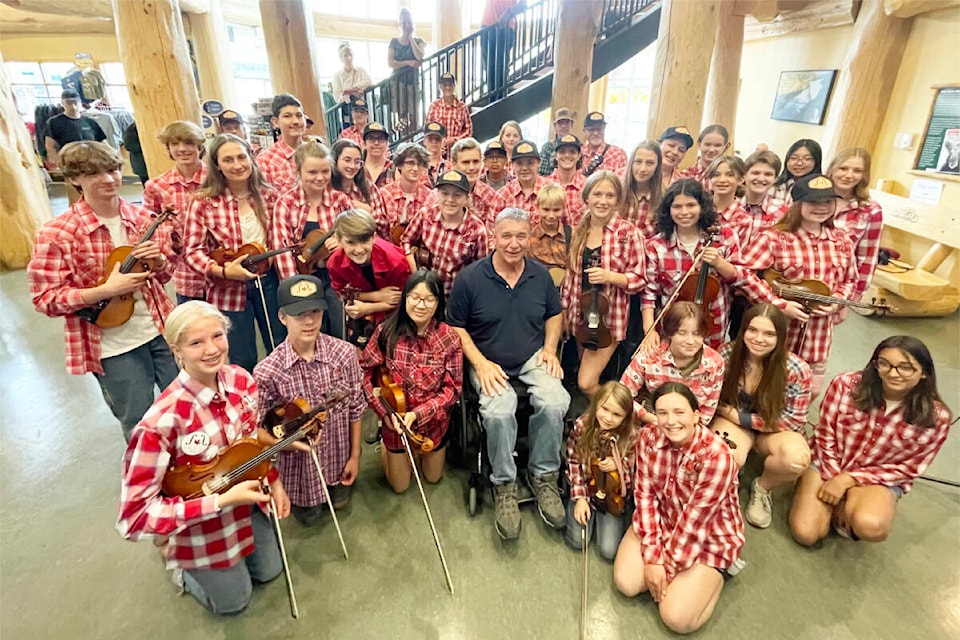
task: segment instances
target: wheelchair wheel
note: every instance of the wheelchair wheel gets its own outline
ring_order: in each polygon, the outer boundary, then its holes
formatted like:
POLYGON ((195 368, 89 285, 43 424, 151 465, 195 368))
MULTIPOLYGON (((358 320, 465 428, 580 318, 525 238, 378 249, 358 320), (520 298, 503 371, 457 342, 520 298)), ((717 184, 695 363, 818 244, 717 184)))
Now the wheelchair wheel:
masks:
POLYGON ((468 492, 468 512, 471 517, 476 516, 478 509, 478 491, 476 486, 470 486, 468 492))

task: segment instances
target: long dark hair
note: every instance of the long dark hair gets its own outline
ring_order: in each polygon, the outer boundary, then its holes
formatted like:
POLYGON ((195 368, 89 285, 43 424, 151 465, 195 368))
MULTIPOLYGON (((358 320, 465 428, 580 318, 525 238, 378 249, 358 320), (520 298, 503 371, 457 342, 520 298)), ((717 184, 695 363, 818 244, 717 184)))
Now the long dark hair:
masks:
POLYGON ((711 195, 705 191, 700 183, 693 179, 683 179, 675 182, 669 187, 664 195, 659 207, 656 223, 657 231, 663 234, 668 241, 672 236, 676 226, 671 216, 672 203, 678 195, 685 195, 696 199, 701 209, 698 226, 704 232, 715 224, 717 217, 711 195))
POLYGON ((931 427, 935 425, 936 402, 943 404, 937 389, 936 376, 932 356, 924 343, 915 337, 903 335, 887 337, 877 345, 867 365, 862 371, 861 379, 854 392, 854 404, 860 411, 867 411, 884 406, 882 382, 876 365, 880 353, 886 349, 897 349, 912 356, 920 365, 924 376, 903 400, 904 418, 909 424, 924 427, 931 427))
POLYGON ((594 396, 587 410, 582 416, 583 430, 575 446, 576 453, 582 465, 590 466, 590 459, 599 456, 599 435, 601 428, 596 418, 597 409, 610 397, 624 411, 625 417, 621 423, 613 432, 617 437, 618 447, 621 453, 629 451, 632 446, 631 437, 633 430, 635 415, 633 404, 633 395, 627 387, 616 381, 608 381, 602 385, 594 396))
MULTIPOLYGON (((352 140, 345 138, 340 138, 333 145, 331 149, 332 155, 332 164, 331 185, 335 190, 343 192, 343 185, 344 177, 340 172, 338 166, 339 159, 345 148, 351 148, 356 149, 360 155, 361 161, 364 157, 364 153, 360 146, 352 140)), ((367 182, 366 171, 362 165, 353 181, 360 191, 364 202, 369 205, 372 205, 372 192, 371 185, 367 182)))
POLYGON ((789 157, 800 148, 806 148, 810 153, 814 160, 814 167, 807 175, 818 174, 822 174, 822 150, 819 143, 811 139, 799 139, 790 146, 784 158, 782 171, 773 185, 775 187, 785 184, 790 180, 796 180, 797 177, 792 174, 788 168, 789 157))
POLYGON ((417 334, 417 326, 406 310, 406 301, 409 294, 417 285, 423 283, 437 299, 437 304, 434 310, 434 319, 441 322, 445 316, 445 301, 443 285, 439 275, 433 270, 419 269, 408 277, 403 289, 401 299, 397 309, 384 320, 378 340, 378 346, 381 352, 387 357, 392 358, 396 346, 400 339, 404 337, 416 338, 417 334))
POLYGON ((748 309, 745 313, 736 338, 732 343, 732 347, 725 370, 724 380, 719 401, 734 407, 740 406, 739 397, 740 384, 743 378, 748 355, 748 351, 744 343, 744 335, 754 318, 765 317, 771 321, 777 334, 777 343, 774 349, 764 357, 762 364, 762 374, 755 393, 757 410, 766 425, 774 425, 779 419, 784 406, 787 377, 787 363, 789 352, 786 345, 787 339, 787 319, 779 308, 769 303, 760 303, 748 309))

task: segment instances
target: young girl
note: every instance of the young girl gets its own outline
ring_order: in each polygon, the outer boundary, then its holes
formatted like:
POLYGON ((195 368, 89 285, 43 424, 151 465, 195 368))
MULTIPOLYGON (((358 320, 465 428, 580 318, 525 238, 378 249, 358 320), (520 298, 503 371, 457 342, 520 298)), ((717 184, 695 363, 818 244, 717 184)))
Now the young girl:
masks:
POLYGON ((793 500, 790 517, 791 532, 798 543, 808 546, 827 536, 832 522, 837 533, 855 540, 882 541, 888 536, 895 514, 897 503, 934 459, 948 435, 951 414, 939 397, 933 360, 925 344, 912 336, 892 336, 880 342, 863 371, 840 374, 829 385, 821 405, 820 420, 813 437, 813 465, 803 473, 793 500))
POLYGON ((583 219, 572 235, 569 254, 569 268, 561 288, 561 302, 565 312, 565 320, 568 332, 574 335, 582 320, 581 302, 592 289, 599 289, 609 302, 609 309, 604 319, 613 339, 610 345, 602 348, 582 348, 578 385, 585 394, 592 396, 599 388, 599 378, 620 341, 624 339, 629 319, 629 294, 639 293, 643 285, 644 262, 642 237, 636 227, 620 217, 619 213, 623 200, 623 185, 614 173, 602 170, 594 173, 586 180, 582 197, 587 206, 583 219))
POLYGON ((270 249, 267 234, 277 193, 265 181, 251 158, 249 146, 246 141, 230 134, 222 134, 213 139, 207 158, 209 170, 202 188, 196 192, 184 226, 184 257, 193 269, 207 278, 207 301, 225 313, 230 320, 230 360, 251 372, 257 361, 257 348, 254 324, 259 326, 262 341, 268 353, 287 336, 277 314, 277 289, 279 281, 276 269, 272 267, 261 277, 242 266, 244 255, 221 266, 210 255, 215 248, 235 250, 244 244, 256 242, 270 249))
POLYGON ((744 193, 741 199, 741 205, 751 218, 751 227, 747 243, 740 246, 744 247, 754 241, 761 231, 776 224, 782 216, 784 207, 783 202, 772 196, 772 186, 781 169, 780 159, 774 153, 767 150, 753 152, 744 162, 744 193))
MULTIPOLYGON (((707 230, 716 224, 716 215, 710 197, 696 180, 685 179, 674 183, 667 191, 660 205, 657 222, 658 234, 646 242, 646 282, 642 296, 643 332, 650 330, 654 323, 656 308, 662 308, 692 265, 695 258, 703 251, 702 266, 709 265, 712 273, 720 279, 720 293, 708 308, 708 317, 711 327, 706 336, 706 343, 717 350, 725 341, 731 284, 740 279, 741 270, 734 266, 740 259, 740 246, 732 230, 723 226, 709 245, 705 243, 707 230)), ((658 347, 660 339, 655 330, 646 344, 652 350, 658 347)))
POLYGON ((716 157, 708 168, 704 175, 706 180, 712 185, 714 207, 721 225, 728 227, 733 231, 741 248, 745 247, 748 241, 753 221, 743 208, 738 197, 744 178, 745 171, 744 162, 738 157, 730 155, 716 157))
POLYGON ((362 209, 372 214, 376 220, 385 217, 385 206, 377 186, 371 184, 364 169, 361 147, 349 139, 339 139, 332 145, 332 157, 333 161, 331 183, 334 190, 339 191, 351 198, 354 207, 362 209))
POLYGON ((644 140, 634 149, 629 160, 628 169, 624 178, 624 188, 625 196, 621 216, 639 229, 645 241, 654 236, 656 232, 656 213, 664 190, 661 178, 661 167, 662 161, 660 145, 654 140, 644 140))
POLYGON ((763 231, 744 253, 742 258, 744 279, 741 288, 752 302, 774 302, 792 321, 788 328, 787 347, 810 366, 812 373, 811 395, 816 396, 821 389, 839 304, 831 304, 814 308, 808 313, 800 302, 785 299, 775 294, 766 281, 757 278, 753 271, 771 269, 781 274, 782 281, 817 280, 827 286, 835 297, 848 300, 854 292, 858 276, 851 242, 845 233, 834 227, 833 219, 836 209, 836 197, 832 182, 823 176, 813 175, 798 179, 791 192, 793 202, 782 220, 773 228, 763 231))
POLYGON ((656 418, 648 401, 653 391, 666 382, 681 382, 693 391, 698 400, 703 425, 707 426, 713 417, 717 407, 724 378, 724 361, 719 353, 704 343, 703 330, 703 315, 701 307, 691 302, 680 301, 673 304, 662 321, 664 339, 657 350, 640 352, 631 361, 621 379, 621 383, 630 389, 637 402, 635 406, 637 417, 645 423, 654 423, 656 418))
POLYGON ((138 424, 124 456, 121 496, 117 527, 124 539, 137 541, 144 537, 170 537, 162 548, 167 568, 175 570, 176 582, 210 611, 219 615, 240 613, 250 601, 252 582, 263 583, 275 579, 283 569, 276 535, 264 512, 272 494, 281 519, 290 514, 290 501, 275 469, 271 467, 266 479, 241 481, 223 493, 189 499, 162 494, 162 484, 170 465, 205 464, 236 440, 258 437, 257 386, 252 376, 241 367, 227 364, 229 319, 206 301, 187 301, 168 315, 164 334, 182 370, 138 424), (268 480, 271 494, 264 493, 261 484, 268 480))
POLYGON ((584 414, 578 417, 567 441, 567 476, 570 486, 570 499, 567 505, 565 537, 567 544, 578 551, 581 547, 581 535, 585 533, 588 544, 596 530, 598 549, 603 558, 612 561, 632 517, 632 484, 634 480, 636 459, 634 452, 637 433, 633 415, 632 395, 629 389, 615 381, 609 381, 600 388, 584 414), (616 472, 619 476, 618 491, 623 504, 621 513, 610 513, 606 508, 604 498, 595 491, 592 498, 589 484, 592 479, 601 493, 605 490, 603 478, 592 478, 591 469, 594 461, 603 474, 616 472))
POLYGON ((809 463, 810 455, 804 432, 810 400, 811 373, 807 364, 787 349, 787 319, 777 307, 766 303, 753 306, 745 313, 740 330, 735 340, 720 349, 726 365, 726 375, 720 395, 720 406, 710 428, 734 444, 733 454, 739 466, 743 466, 750 451, 754 449, 765 458, 763 474, 752 482, 750 503, 745 511, 746 521, 759 528, 768 528, 772 519, 771 489, 797 479, 809 463))
POLYGON ((778 199, 789 205, 792 186, 799 178, 810 175, 822 174, 822 149, 816 141, 809 139, 800 139, 793 143, 788 150, 785 159, 783 170, 773 185, 773 194, 778 199))
POLYGON ((704 128, 697 139, 699 154, 697 162, 692 166, 680 172, 680 178, 696 179, 706 191, 711 191, 711 182, 709 171, 711 164, 724 153, 729 146, 729 133, 726 128, 719 124, 713 124, 704 128))
POLYGON ((711 617, 723 587, 723 576, 737 573, 744 563, 739 558, 744 542, 743 523, 739 511, 737 466, 729 449, 719 437, 701 425, 697 400, 692 391, 681 383, 669 382, 660 386, 652 395, 658 423, 641 428, 636 450, 635 511, 632 522, 619 547, 614 565, 614 580, 620 592, 631 597, 648 590, 658 606, 663 623, 674 632, 685 634, 697 630, 711 617))
POLYGON ((850 237, 854 247, 858 272, 857 286, 853 295, 854 299, 859 300, 870 284, 878 259, 882 226, 882 210, 879 204, 870 198, 869 191, 871 158, 869 152, 862 148, 851 148, 840 151, 828 167, 826 176, 833 181, 835 191, 840 200, 834 222, 837 227, 846 231, 850 237))
POLYGON ((364 387, 370 405, 384 422, 382 463, 389 483, 396 493, 404 493, 409 486, 412 472, 400 435, 400 426, 396 415, 390 414, 374 394, 373 386, 380 382, 374 378, 375 370, 382 365, 406 395, 407 411, 400 419, 415 432, 433 440, 434 450, 420 454, 423 475, 429 483, 437 483, 443 475, 450 410, 461 393, 463 356, 459 336, 444 321, 445 305, 442 281, 435 272, 421 269, 411 275, 404 285, 399 307, 375 331, 360 358, 361 367, 365 370, 364 387))
POLYGON ((503 146, 507 154, 507 160, 505 170, 508 175, 513 176, 512 165, 512 160, 513 150, 517 143, 523 139, 522 129, 517 121, 509 120, 503 123, 501 127, 497 138, 503 146))

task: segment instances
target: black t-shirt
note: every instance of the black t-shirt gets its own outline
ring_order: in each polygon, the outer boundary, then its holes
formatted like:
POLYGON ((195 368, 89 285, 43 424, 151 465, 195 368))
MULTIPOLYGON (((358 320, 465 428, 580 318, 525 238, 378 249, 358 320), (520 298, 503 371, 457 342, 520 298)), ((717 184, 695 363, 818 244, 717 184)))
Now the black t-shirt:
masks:
POLYGON ((526 258, 523 272, 515 287, 511 288, 492 266, 492 255, 463 268, 455 279, 447 307, 448 323, 453 327, 465 329, 485 358, 501 366, 509 377, 517 376, 523 363, 543 347, 546 321, 562 312, 558 292, 546 268, 536 260, 526 258))
POLYGON ((62 113, 49 119, 47 123, 47 135, 53 139, 61 149, 67 143, 84 140, 104 141, 106 137, 100 126, 92 119, 84 116, 74 119, 62 113))
MULTIPOLYGON (((389 49, 394 50, 394 61, 408 61, 417 59, 413 52, 412 43, 402 44, 398 38, 394 37, 390 41, 388 45, 389 49)), ((426 43, 420 38, 416 36, 415 40, 422 48, 426 43)), ((409 67, 402 67, 394 70, 394 74, 402 71, 409 70, 409 67)))

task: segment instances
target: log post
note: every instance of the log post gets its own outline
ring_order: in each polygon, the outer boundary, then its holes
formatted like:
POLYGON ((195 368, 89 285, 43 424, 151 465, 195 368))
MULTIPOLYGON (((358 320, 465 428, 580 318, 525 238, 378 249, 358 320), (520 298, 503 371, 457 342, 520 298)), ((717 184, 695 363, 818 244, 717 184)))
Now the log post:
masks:
POLYGON ((205 100, 211 99, 218 100, 224 104, 226 108, 244 111, 238 106, 234 86, 232 63, 226 25, 223 16, 221 0, 209 0, 209 11, 202 14, 191 14, 187 16, 190 26, 199 80, 201 98, 205 100))
POLYGON ((435 20, 437 27, 434 32, 434 44, 437 51, 465 37, 463 22, 464 6, 463 0, 443 0, 436 3, 435 20))
MULTIPOLYGON (((277 94, 287 92, 300 99, 305 114, 309 115, 315 122, 315 134, 328 138, 320 87, 315 42, 313 12, 308 0, 260 0, 259 4, 273 91, 277 94)), ((328 64, 339 64, 335 59, 328 64)))
POLYGON ((730 133, 731 150, 733 145, 739 87, 739 77, 742 55, 744 27, 744 15, 735 15, 733 2, 721 2, 719 8, 716 36, 706 93, 705 105, 701 128, 715 123, 723 125, 730 133))
POLYGON ((14 101, 10 80, 0 55, 0 182, 3 186, 0 192, 0 267, 4 270, 20 269, 25 268, 31 257, 35 233, 41 224, 52 217, 51 207, 30 137, 14 101))
POLYGON ((560 3, 553 50, 555 59, 551 106, 554 114, 558 108, 565 107, 571 109, 574 117, 574 132, 583 140, 582 122, 584 117, 589 111, 590 91, 594 44, 599 30, 602 2, 565 1, 560 3))
POLYGON ((188 120, 200 124, 200 105, 179 8, 178 0, 113 0, 114 18, 119 50, 146 163, 151 175, 158 175, 172 167, 173 163, 166 149, 156 138, 156 132, 173 120, 188 120))

